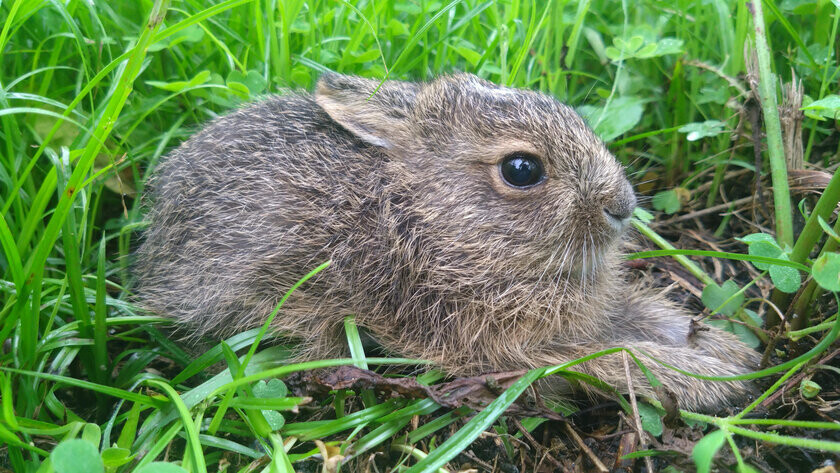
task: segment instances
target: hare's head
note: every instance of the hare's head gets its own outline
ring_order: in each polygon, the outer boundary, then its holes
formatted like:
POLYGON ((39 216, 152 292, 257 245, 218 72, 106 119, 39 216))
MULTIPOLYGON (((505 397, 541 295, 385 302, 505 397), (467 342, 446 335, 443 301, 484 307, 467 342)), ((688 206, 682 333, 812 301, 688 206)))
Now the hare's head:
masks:
POLYGON ((636 201, 623 169, 575 111, 552 98, 536 92, 501 87, 468 74, 442 77, 429 83, 385 82, 380 88, 378 81, 328 74, 319 81, 315 99, 331 118, 362 140, 382 150, 383 165, 390 171, 393 185, 412 217, 412 238, 422 239, 424 258, 433 262, 429 266, 440 271, 456 271, 460 282, 506 274, 534 281, 546 274, 593 275, 628 223, 636 201))

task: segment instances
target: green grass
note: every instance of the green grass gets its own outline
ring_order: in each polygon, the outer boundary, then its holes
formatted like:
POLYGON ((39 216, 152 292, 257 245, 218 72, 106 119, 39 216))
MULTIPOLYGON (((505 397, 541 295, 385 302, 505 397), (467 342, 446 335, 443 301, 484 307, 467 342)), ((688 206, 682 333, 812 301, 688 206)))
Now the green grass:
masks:
MULTIPOLYGON (((803 123, 804 159, 811 167, 826 168, 838 162, 834 116, 838 113, 837 6, 826 0, 762 3, 764 18, 756 23, 745 0, 608 2, 604 1, 454 1, 398 0, 361 1, 229 0, 214 4, 198 1, 70 1, 15 0, 0 2, 0 336, 4 343, 0 359, 0 467, 19 472, 67 471, 67 459, 91 458, 109 472, 166 471, 153 461, 177 462, 186 471, 289 471, 318 452, 314 439, 339 448, 342 455, 389 451, 393 471, 455 471, 446 464, 488 428, 508 432, 503 411, 533 381, 552 372, 596 383, 570 371, 573 365, 533 370, 479 414, 445 410, 430 400, 376 399, 373 392, 343 393, 312 401, 288 395, 279 379, 302 369, 350 364, 413 362, 365 359, 352 320, 347 323, 352 359, 277 366, 287 354, 285 347, 258 348, 266 330, 245 332, 196 355, 166 337, 165 320, 137 312, 130 302, 128 264, 135 236, 144 226, 140 199, 147 176, 161 157, 207 121, 244 102, 289 88, 311 88, 321 72, 329 70, 372 77, 425 80, 446 72, 468 71, 498 83, 540 90, 578 107, 638 182, 654 208, 672 213, 711 206, 749 194, 756 167, 746 104, 744 45, 758 46, 758 110, 764 110, 769 151, 760 153, 759 171, 773 177, 774 221, 755 222, 776 231, 771 240, 740 245, 740 252, 678 251, 649 222, 637 221, 637 228, 668 255, 677 255, 703 286, 717 286, 707 269, 713 256, 753 262, 764 273, 742 281, 711 309, 747 322, 750 310, 766 316, 769 331, 759 337, 787 350, 781 363, 762 372, 764 376, 819 372, 812 362, 832 346, 840 326, 827 317, 825 293, 839 290, 840 255, 830 225, 839 194, 837 178, 818 202, 785 189, 785 160, 778 123, 779 81, 801 80, 810 109, 803 123), (790 328, 750 289, 755 285, 777 290, 772 300, 782 312, 793 306, 801 316, 790 328), (294 412, 303 404, 334 407, 333 416, 312 421, 294 412), (790 346, 789 328, 799 337, 813 336, 807 350, 790 346), (739 169, 749 170, 748 180, 735 185, 729 175, 739 169), (219 362, 228 368, 217 375, 207 374, 219 362), (420 426, 410 424, 418 413, 424 416, 420 426)), ((697 444, 696 458, 712 455, 727 441, 740 471, 751 471, 734 437, 837 453, 837 423, 799 419, 748 419, 741 413, 725 419, 684 412, 684 418, 717 428, 697 444)), ((719 237, 741 236, 744 223, 714 214, 703 220, 719 237)), ((770 396, 784 385, 777 380, 763 396, 770 396)), ((432 372, 419 380, 434 383, 440 377, 432 372)))

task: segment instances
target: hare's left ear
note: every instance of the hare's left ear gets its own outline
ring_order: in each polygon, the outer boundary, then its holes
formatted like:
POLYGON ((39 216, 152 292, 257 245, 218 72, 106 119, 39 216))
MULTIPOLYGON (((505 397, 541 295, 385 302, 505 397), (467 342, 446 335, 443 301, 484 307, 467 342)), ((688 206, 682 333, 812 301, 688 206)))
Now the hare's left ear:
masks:
POLYGON ((390 148, 408 145, 410 134, 409 116, 419 87, 416 83, 394 81, 386 81, 377 91, 380 81, 331 73, 327 73, 320 78, 317 84, 315 95, 316 102, 333 120, 365 142, 379 147, 390 148))

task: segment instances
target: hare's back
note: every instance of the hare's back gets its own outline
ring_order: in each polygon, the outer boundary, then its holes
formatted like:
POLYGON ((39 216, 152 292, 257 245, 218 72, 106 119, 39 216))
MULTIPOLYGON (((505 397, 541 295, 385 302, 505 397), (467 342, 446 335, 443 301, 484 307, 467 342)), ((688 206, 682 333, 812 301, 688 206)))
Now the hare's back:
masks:
POLYGON ((333 122, 308 95, 272 97, 215 120, 164 159, 150 182, 148 226, 136 255, 135 274, 139 303, 152 311, 191 323, 198 331, 230 332, 258 324, 281 293, 317 264, 329 258, 347 230, 346 202, 359 200, 354 194, 364 160, 355 156, 362 151, 350 135, 333 122))

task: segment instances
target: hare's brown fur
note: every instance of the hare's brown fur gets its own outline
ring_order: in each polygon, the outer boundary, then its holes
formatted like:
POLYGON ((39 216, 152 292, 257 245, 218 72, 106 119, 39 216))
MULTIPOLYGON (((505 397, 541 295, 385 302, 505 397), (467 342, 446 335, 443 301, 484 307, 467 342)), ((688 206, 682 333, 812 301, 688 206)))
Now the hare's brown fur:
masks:
MULTIPOLYGON (((383 348, 395 354, 430 360, 455 376, 562 363, 602 349, 623 345, 635 351, 687 408, 708 408, 734 401, 748 390, 747 384, 707 382, 681 375, 646 358, 642 353, 689 371, 712 375, 735 375, 751 369, 756 354, 729 334, 712 328, 689 337, 690 317, 651 291, 629 285, 619 263, 618 244, 635 198, 621 166, 572 109, 547 96, 534 92, 500 87, 466 74, 443 77, 428 83, 387 82, 377 91, 377 81, 331 74, 321 79, 314 95, 300 93, 271 97, 214 121, 162 161, 151 183, 149 228, 137 253, 136 271, 139 302, 148 310, 178 319, 198 334, 224 335, 261 325, 286 290, 306 273, 328 258, 333 265, 293 293, 273 323, 279 333, 302 340, 306 358, 325 358, 344 354, 343 317, 354 313, 357 321, 383 348), (510 153, 524 151, 542 158, 546 181, 525 190, 505 184, 498 163, 510 153)), ((622 389, 626 386, 624 366, 617 354, 589 361, 576 367, 622 389)), ((651 392, 640 376, 635 376, 640 391, 651 392)))

